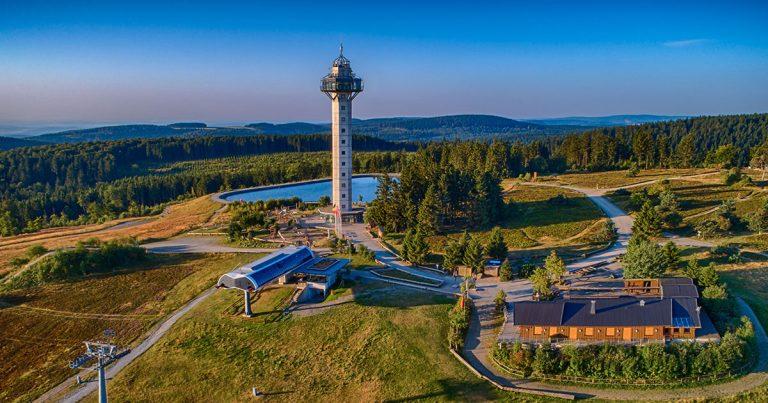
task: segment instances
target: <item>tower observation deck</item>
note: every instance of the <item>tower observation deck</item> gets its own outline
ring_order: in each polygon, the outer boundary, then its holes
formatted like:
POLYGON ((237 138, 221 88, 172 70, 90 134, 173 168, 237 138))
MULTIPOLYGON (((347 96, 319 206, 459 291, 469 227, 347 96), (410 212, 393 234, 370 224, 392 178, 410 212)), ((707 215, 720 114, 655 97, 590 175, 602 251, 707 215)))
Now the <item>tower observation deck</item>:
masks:
POLYGON ((363 89, 363 82, 361 78, 356 77, 351 68, 350 62, 343 54, 343 46, 341 46, 339 56, 334 60, 329 74, 322 79, 321 90, 332 100, 332 201, 336 218, 338 232, 340 223, 345 220, 345 216, 353 215, 352 170, 352 136, 351 132, 352 114, 352 101, 363 89))

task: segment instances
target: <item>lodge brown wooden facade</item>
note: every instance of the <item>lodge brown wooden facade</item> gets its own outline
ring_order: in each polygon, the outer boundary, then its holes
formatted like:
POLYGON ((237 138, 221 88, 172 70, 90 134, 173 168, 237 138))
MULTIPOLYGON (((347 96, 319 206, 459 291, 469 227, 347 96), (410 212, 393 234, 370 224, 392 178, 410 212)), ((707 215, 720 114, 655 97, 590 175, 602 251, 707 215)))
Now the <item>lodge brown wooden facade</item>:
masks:
POLYGON ((641 341, 675 339, 695 339, 695 330, 688 328, 679 328, 659 326, 627 327, 594 327, 562 326, 536 326, 524 325, 519 327, 520 337, 524 339, 545 341, 546 340, 595 341, 634 342, 641 341))

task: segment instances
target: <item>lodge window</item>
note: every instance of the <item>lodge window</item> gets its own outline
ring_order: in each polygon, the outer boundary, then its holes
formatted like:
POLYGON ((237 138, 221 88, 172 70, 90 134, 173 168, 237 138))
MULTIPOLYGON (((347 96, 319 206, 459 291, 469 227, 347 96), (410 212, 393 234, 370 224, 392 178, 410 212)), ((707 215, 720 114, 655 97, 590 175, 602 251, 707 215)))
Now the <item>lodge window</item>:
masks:
POLYGON ((586 330, 585 334, 588 336, 593 336, 594 334, 594 328, 588 327, 590 328, 586 328, 586 330))
POLYGON ((543 330, 542 327, 536 326, 534 328, 534 335, 541 335, 543 330))
POLYGON ((610 327, 606 329, 606 335, 609 336, 614 336, 615 334, 615 328, 610 327))
POLYGON ((650 327, 646 327, 644 333, 645 336, 650 336, 654 334, 654 330, 656 329, 650 327))

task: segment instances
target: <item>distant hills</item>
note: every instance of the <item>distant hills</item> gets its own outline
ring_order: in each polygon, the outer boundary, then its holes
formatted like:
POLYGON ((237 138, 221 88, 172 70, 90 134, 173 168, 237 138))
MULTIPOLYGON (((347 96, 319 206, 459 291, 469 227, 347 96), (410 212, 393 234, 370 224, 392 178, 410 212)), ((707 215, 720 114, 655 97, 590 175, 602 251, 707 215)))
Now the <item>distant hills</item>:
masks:
POLYGON ((15 148, 23 147, 40 145, 45 144, 40 142, 25 139, 8 137, 4 137, 0 136, 0 150, 7 150, 15 148))
MULTIPOLYGON (((379 118, 353 121, 353 133, 371 136, 392 141, 433 141, 445 139, 477 139, 499 137, 507 139, 527 141, 540 137, 587 130, 591 128, 622 125, 634 125, 643 123, 672 120, 683 117, 676 116, 640 115, 620 115, 601 117, 575 117, 529 120, 517 120, 491 115, 452 115, 433 117, 405 117, 379 118)), ((5 149, 45 143, 65 143, 95 141, 109 141, 126 139, 197 136, 246 136, 258 134, 288 135, 326 133, 330 131, 330 125, 302 122, 276 124, 264 122, 232 127, 209 127, 204 123, 190 122, 165 125, 142 124, 110 126, 70 130, 16 139, 5 138, 0 141, 0 149, 5 149)))
POLYGON ((561 125, 578 126, 599 127, 620 126, 637 125, 647 123, 685 119, 690 116, 643 115, 613 115, 601 117, 569 117, 526 120, 524 121, 544 125, 561 125))

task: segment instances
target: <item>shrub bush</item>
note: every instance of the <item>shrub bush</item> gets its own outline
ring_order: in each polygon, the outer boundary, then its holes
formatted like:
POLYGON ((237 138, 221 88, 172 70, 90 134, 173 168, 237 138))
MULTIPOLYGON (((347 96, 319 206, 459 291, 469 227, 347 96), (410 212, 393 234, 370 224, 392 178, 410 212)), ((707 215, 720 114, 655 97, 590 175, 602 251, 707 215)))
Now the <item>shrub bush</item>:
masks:
POLYGON ((749 363, 749 358, 754 351, 754 328, 748 318, 742 317, 739 325, 724 335, 720 342, 706 343, 674 343, 667 345, 660 343, 640 345, 622 345, 610 344, 581 346, 569 345, 557 349, 546 343, 537 347, 534 354, 530 351, 532 347, 519 343, 499 343, 492 351, 493 357, 504 366, 522 373, 526 376, 547 377, 562 375, 609 383, 616 381, 658 382, 662 383, 693 376, 717 376, 742 370, 745 365, 749 363))
POLYGON ((457 300, 456 304, 449 312, 449 329, 448 340, 450 348, 455 350, 459 350, 463 347, 467 331, 469 329, 472 305, 471 299, 462 296, 457 300))
POLYGON ((93 242, 81 243, 73 250, 61 250, 42 260, 38 263, 10 279, 10 288, 23 288, 35 286, 57 281, 72 279, 92 274, 111 272, 129 263, 146 259, 146 250, 138 245, 136 239, 124 239, 95 244, 93 242))

